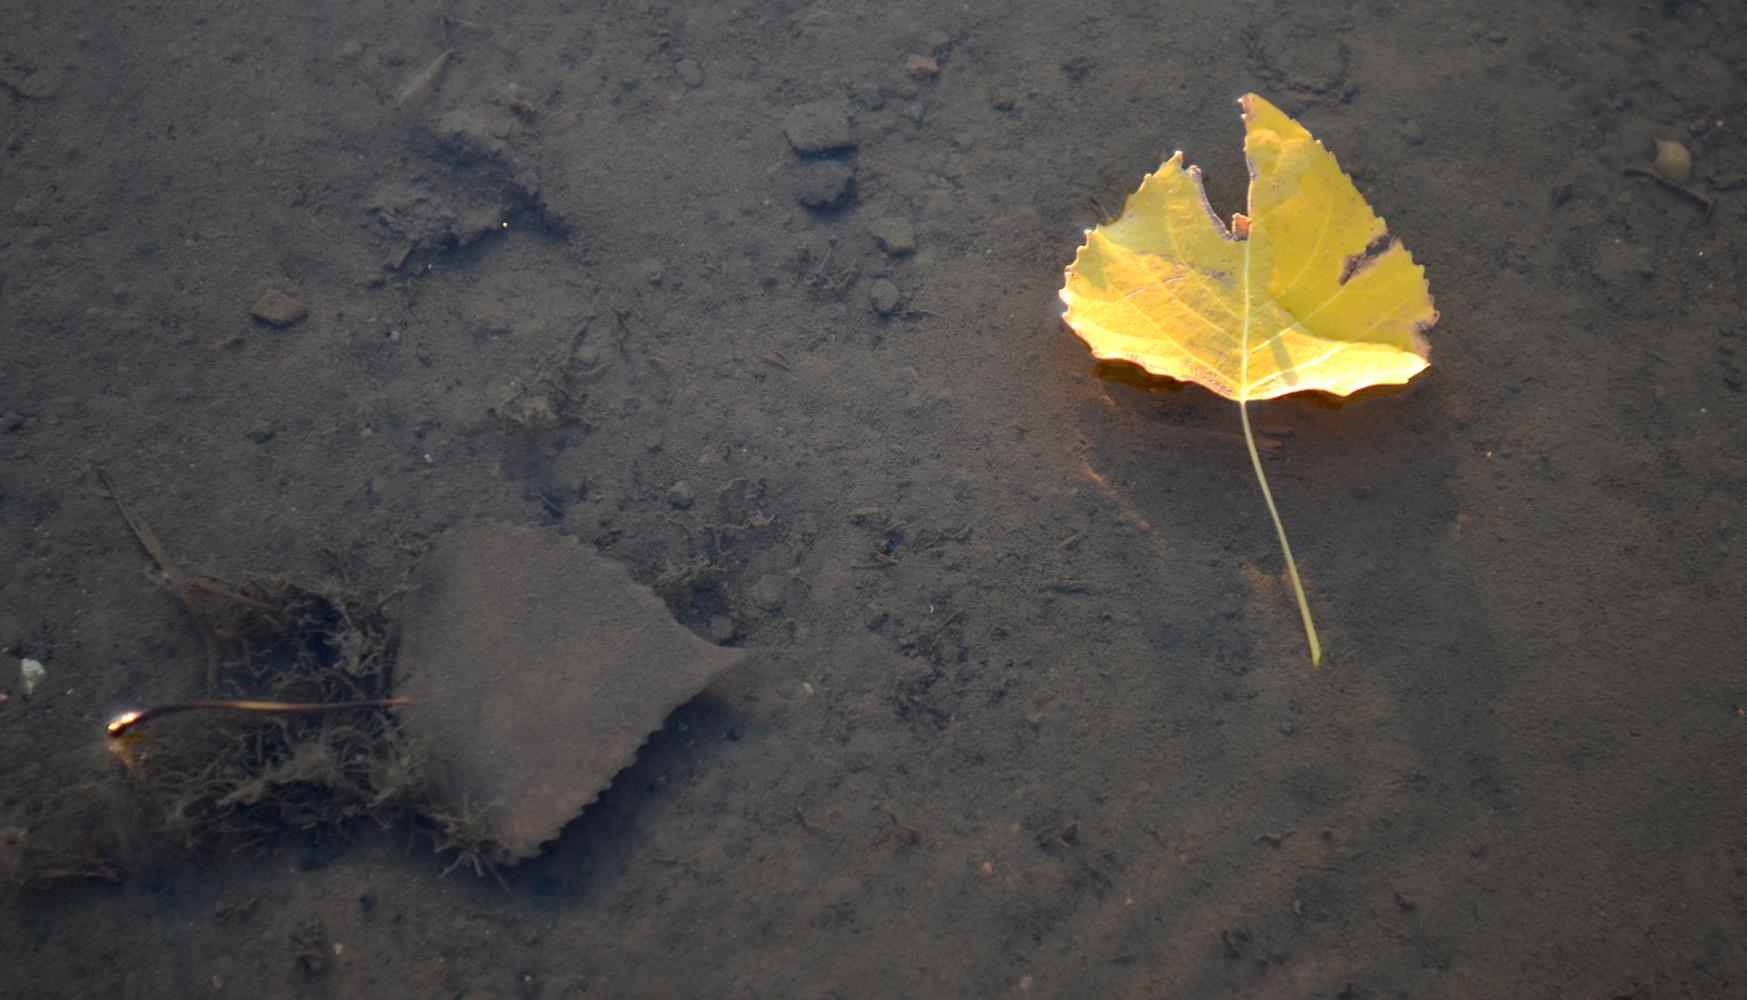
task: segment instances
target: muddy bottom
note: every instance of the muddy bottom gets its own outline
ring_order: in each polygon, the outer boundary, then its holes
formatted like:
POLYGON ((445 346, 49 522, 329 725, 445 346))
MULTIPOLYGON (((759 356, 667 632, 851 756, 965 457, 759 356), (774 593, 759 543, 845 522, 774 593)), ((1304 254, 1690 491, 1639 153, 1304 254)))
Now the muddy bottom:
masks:
MULTIPOLYGON (((1314 7, 1301 4, 842 5, 454 4, 439 10, 355 5, 44 7, 0 10, 0 904, 0 995, 181 997, 251 990, 298 996, 1731 996, 1747 978, 1747 812, 1738 788, 1747 690, 1742 674, 1747 398, 1743 396, 1744 14, 1731 4, 1314 7), (482 519, 555 531, 624 565, 686 629, 746 660, 675 711, 612 785, 533 860, 481 877, 395 797, 347 813, 407 777, 388 711, 258 718, 190 711, 150 720, 142 733, 181 734, 184 774, 258 739, 259 768, 190 788, 185 832, 122 781, 103 726, 119 712, 209 698, 211 647, 176 583, 211 579, 250 599, 366 610, 407 582, 432 537, 482 519), (1270 99, 1324 143, 1427 274, 1438 312, 1429 369, 1406 392, 1333 409, 1293 396, 1251 406, 1261 453, 1325 647, 1312 670, 1290 585, 1231 402, 1105 378, 1059 317, 1062 274, 1088 229, 1176 150, 1202 169, 1217 213, 1244 208, 1241 94, 1270 99), (1704 204, 1649 177, 1658 140, 1682 143, 1704 204), (361 798, 323 800, 278 780, 325 761, 361 798), (169 572, 117 512, 99 468, 162 541, 169 572)), ((224 697, 380 698, 388 657, 356 689, 234 690, 224 697)), ((265 622, 207 593, 214 625, 265 622)), ((396 606, 386 602, 372 642, 392 649, 396 606)))

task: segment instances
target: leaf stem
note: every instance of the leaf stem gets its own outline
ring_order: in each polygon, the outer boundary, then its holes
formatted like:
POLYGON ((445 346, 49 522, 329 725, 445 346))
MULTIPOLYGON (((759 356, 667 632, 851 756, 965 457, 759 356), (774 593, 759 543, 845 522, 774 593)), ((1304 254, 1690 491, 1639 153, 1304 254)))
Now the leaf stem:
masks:
POLYGON ((1265 501, 1279 538, 1286 564, 1295 592, 1309 644, 1313 666, 1320 666, 1321 648, 1302 585, 1283 526, 1269 488, 1255 443, 1247 410, 1247 402, 1240 402, 1240 413, 1248 451, 1265 501))

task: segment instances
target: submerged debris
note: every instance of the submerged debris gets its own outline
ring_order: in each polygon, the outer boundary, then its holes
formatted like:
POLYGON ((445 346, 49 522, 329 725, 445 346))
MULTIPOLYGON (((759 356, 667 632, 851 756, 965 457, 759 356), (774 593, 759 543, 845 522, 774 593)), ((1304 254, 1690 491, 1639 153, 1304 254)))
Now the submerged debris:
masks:
MULTIPOLYGON (((192 851, 257 842, 285 829, 335 834, 361 818, 387 823, 407 813, 425 787, 421 753, 404 740, 388 707, 345 712, 311 713, 189 712, 154 724, 148 733, 131 733, 114 744, 137 788, 142 825, 192 851)), ((245 585, 228 619, 212 621, 213 632, 224 638, 217 674, 218 693, 228 699, 303 703, 387 700, 394 649, 392 629, 381 599, 373 600, 337 579, 310 585, 279 578, 245 585)))
POLYGON ((675 622, 669 609, 649 588, 633 581, 625 567, 574 538, 524 526, 487 522, 451 528, 433 543, 406 612, 401 691, 412 699, 401 711, 409 731, 430 747, 438 848, 457 850, 460 862, 481 871, 533 857, 606 788, 675 707, 690 700, 743 657, 743 652, 711 645, 675 622))

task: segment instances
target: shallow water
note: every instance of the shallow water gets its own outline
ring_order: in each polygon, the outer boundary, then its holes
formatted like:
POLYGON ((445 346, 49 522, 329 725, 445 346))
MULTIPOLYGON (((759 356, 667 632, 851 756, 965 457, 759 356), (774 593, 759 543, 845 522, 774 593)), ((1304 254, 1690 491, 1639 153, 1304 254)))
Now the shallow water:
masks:
POLYGON ((17 995, 721 996, 1727 996, 1747 980, 1744 619, 1742 338, 1743 12, 1731 4, 1535 5, 1467 11, 1425 2, 1322 11, 1303 4, 455 5, 436 12, 367 0, 341 5, 182 4, 0 9, 0 643, 0 828, 5 828, 0 917, 0 994, 17 995), (149 560, 101 488, 102 465, 180 561, 216 578, 347 573, 386 593, 431 534, 479 518, 557 526, 629 565, 694 630, 751 651, 748 662, 675 714, 613 788, 539 858, 490 879, 452 871, 415 825, 180 853, 149 837, 99 743, 111 713, 203 694, 206 650, 182 603, 139 572, 149 560), (1330 147, 1427 272, 1439 311, 1431 371, 1405 393, 1332 410, 1290 397, 1252 408, 1327 653, 1313 671, 1232 406, 1198 389, 1154 394, 1101 378, 1060 319, 1056 290, 1083 232, 1176 148, 1204 168, 1219 211, 1241 208, 1245 180, 1237 96, 1265 94, 1330 147), (803 156, 783 132, 792 108, 841 100, 853 146, 803 156), (1660 138, 1685 142, 1714 212, 1635 175, 1660 138), (279 329, 249 317, 270 288, 308 305, 308 318, 279 329), (821 158, 853 171, 847 204, 821 211, 817 201, 821 158), (43 661, 48 681, 27 697, 15 677, 20 657, 43 661), (395 101, 446 50, 428 99, 395 101), (905 71, 913 54, 937 59, 928 80, 905 71))

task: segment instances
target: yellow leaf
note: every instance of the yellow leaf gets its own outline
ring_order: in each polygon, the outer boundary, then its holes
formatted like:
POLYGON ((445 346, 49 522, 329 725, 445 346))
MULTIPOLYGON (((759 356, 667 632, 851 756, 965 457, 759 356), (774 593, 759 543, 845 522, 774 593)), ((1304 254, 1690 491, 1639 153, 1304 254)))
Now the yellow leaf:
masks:
POLYGON ((1242 98, 1250 169, 1249 216, 1236 215, 1229 230, 1207 206, 1198 168, 1184 168, 1180 152, 1143 181, 1115 220, 1089 231, 1060 292, 1067 322, 1100 359, 1131 362, 1154 374, 1199 384, 1238 403, 1256 474, 1275 523, 1296 592, 1315 664, 1320 662, 1320 648, 1294 562, 1254 446, 1245 403, 1308 389, 1344 396, 1369 386, 1404 384, 1428 365, 1425 333, 1437 320, 1422 269, 1376 217, 1332 156, 1301 125, 1253 93, 1242 98))

